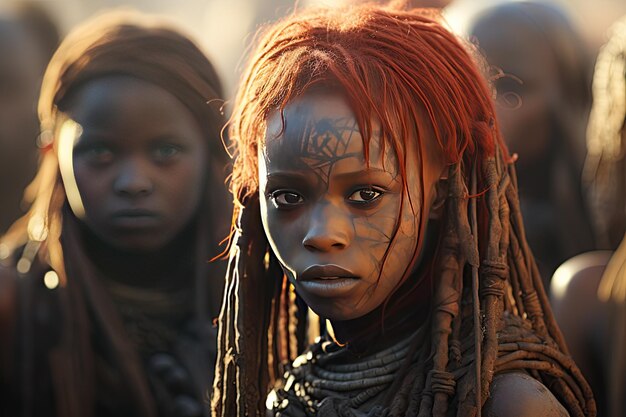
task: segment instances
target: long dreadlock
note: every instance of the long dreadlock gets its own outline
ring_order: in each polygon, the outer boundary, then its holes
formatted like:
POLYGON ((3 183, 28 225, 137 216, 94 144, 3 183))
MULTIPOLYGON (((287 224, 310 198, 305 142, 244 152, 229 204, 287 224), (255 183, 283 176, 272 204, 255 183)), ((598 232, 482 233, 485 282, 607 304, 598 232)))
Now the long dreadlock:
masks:
MULTIPOLYGON (((368 121, 377 118, 392 149, 404 149, 409 139, 416 139, 421 150, 425 149, 417 122, 422 107, 449 166, 449 193, 438 254, 435 289, 430 322, 429 349, 424 348, 416 365, 398 373, 394 384, 403 386, 391 394, 390 415, 445 416, 450 405, 456 404, 459 416, 477 416, 488 397, 494 373, 510 370, 525 370, 548 386, 573 416, 595 415, 595 405, 589 388, 569 355, 549 306, 536 265, 525 238, 519 205, 515 172, 499 134, 489 91, 469 53, 462 47, 458 40, 424 11, 402 11, 389 7, 367 5, 350 8, 314 10, 292 16, 275 25, 262 37, 245 74, 230 125, 236 154, 231 186, 235 202, 226 291, 219 320, 218 357, 212 407, 214 416, 265 416, 265 395, 280 373, 280 364, 293 358, 301 345, 305 313, 298 310, 278 261, 270 249, 262 227, 259 209, 257 155, 265 134, 265 120, 270 112, 281 109, 316 83, 335 82, 347 93, 363 136, 366 157, 370 133, 368 121)), ((401 172, 410 163, 400 158, 401 172)))

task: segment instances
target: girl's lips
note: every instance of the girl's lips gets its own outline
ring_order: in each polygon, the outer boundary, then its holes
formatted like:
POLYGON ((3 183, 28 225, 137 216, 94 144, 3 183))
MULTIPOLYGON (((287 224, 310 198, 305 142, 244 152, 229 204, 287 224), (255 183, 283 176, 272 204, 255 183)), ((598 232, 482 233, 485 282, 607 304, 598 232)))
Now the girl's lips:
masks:
POLYGON ((307 280, 297 281, 297 285, 300 289, 317 296, 324 297, 336 297, 344 295, 352 291, 359 282, 359 278, 333 277, 326 277, 322 278, 316 278, 307 280))
POLYGON ((114 227, 122 229, 137 230, 156 227, 160 225, 160 217, 153 211, 141 209, 127 209, 125 210, 121 210, 114 212, 111 216, 111 223, 114 227))
POLYGON ((134 208, 130 209, 122 209, 116 211, 110 216, 114 218, 119 217, 156 217, 157 213, 154 211, 146 209, 134 208))
POLYGON ((325 265, 313 265, 306 268, 298 277, 298 281, 304 281, 320 279, 328 279, 345 278, 358 279, 358 276, 350 271, 337 265, 331 264, 325 265))
POLYGON ((297 278, 297 285, 303 290, 317 296, 326 297, 333 297, 340 296, 349 292, 358 284, 359 277, 350 271, 337 265, 329 264, 327 265, 313 265, 305 269, 297 278))

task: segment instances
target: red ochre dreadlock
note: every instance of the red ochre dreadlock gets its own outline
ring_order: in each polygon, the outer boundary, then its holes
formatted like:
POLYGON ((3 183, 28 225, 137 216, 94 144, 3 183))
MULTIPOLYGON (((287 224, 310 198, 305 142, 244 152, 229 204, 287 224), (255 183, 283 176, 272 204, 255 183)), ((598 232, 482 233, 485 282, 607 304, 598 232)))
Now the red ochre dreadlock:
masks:
POLYGON ((533 256, 526 243, 518 199, 515 173, 496 124, 490 90, 467 49, 426 11, 403 11, 388 7, 366 5, 340 9, 317 9, 293 15, 272 26, 262 37, 246 71, 232 117, 230 130, 236 157, 231 185, 236 202, 225 296, 219 321, 218 359, 212 404, 214 417, 265 416, 265 397, 279 374, 279 364, 294 358, 303 344, 304 315, 298 312, 289 286, 265 237, 259 212, 257 155, 265 137, 266 119, 271 112, 281 109, 316 83, 338 85, 348 96, 364 139, 366 158, 372 119, 380 121, 385 144, 398 154, 403 176, 409 163, 402 155, 412 139, 422 151, 427 138, 417 122, 426 118, 449 166, 449 193, 438 254, 435 289, 430 324, 430 348, 417 368, 398 376, 398 387, 390 405, 391 415, 445 416, 450 404, 455 404, 458 416, 477 416, 488 397, 493 374, 509 370, 525 370, 549 387, 572 416, 595 415, 595 405, 590 389, 570 357, 549 306, 533 256))

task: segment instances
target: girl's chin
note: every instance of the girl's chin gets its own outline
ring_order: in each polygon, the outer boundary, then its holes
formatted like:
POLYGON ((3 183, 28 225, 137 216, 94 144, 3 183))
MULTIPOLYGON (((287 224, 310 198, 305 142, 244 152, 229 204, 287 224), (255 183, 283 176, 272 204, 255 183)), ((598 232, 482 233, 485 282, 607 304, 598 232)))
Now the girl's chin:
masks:
POLYGON ((359 304, 354 300, 333 300, 336 302, 320 302, 316 300, 311 303, 307 303, 310 309, 321 318, 333 321, 348 321, 358 319, 367 315, 372 309, 366 309, 364 304, 357 307, 355 306, 359 304))

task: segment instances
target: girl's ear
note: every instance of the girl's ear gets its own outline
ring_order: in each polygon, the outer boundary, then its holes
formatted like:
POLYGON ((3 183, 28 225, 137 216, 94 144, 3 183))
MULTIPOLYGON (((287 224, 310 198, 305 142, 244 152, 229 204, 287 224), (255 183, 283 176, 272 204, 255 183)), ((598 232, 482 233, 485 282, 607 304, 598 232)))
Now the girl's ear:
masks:
POLYGON ((443 216, 445 204, 448 196, 448 180, 447 176, 443 176, 435 183, 434 198, 430 210, 429 219, 441 219, 443 216))

